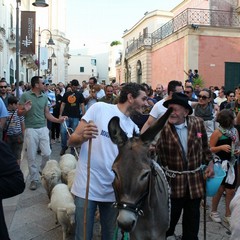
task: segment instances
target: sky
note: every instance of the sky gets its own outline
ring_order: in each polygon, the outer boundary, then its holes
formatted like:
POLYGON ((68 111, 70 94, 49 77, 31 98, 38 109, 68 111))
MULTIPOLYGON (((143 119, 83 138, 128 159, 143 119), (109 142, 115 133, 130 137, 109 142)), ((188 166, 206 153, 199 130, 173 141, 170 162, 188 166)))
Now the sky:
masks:
POLYGON ((162 10, 171 10, 184 0, 112 0, 67 0, 67 23, 66 36, 70 41, 70 51, 76 49, 80 49, 84 47, 91 49, 97 46, 98 48, 105 45, 109 45, 112 41, 121 40, 124 30, 129 29, 143 17, 145 12, 150 12, 157 9, 162 10))

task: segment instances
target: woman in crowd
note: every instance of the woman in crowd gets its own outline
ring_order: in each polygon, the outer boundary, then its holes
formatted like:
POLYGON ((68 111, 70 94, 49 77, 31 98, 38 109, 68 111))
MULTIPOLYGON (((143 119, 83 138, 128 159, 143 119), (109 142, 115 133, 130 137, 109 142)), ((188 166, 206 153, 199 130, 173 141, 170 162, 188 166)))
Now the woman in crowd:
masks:
POLYGON ((230 219, 231 213, 229 208, 230 202, 234 195, 237 182, 237 168, 236 155, 239 155, 239 150, 237 149, 239 142, 239 137, 237 129, 234 126, 234 114, 232 110, 224 109, 218 113, 216 120, 219 124, 219 126, 213 133, 210 138, 210 150, 214 153, 219 157, 223 167, 228 171, 220 186, 216 195, 212 199, 212 209, 210 214, 210 218, 215 222, 221 222, 220 216, 217 210, 219 202, 224 191, 226 192, 225 205, 226 205, 224 221, 230 224, 230 219))
POLYGON ((208 138, 209 139, 214 130, 214 116, 216 109, 214 109, 214 105, 212 102, 211 93, 212 92, 207 89, 202 89, 204 90, 201 90, 198 96, 198 103, 196 104, 194 104, 194 110, 195 108, 194 115, 203 119, 204 120, 204 124, 207 132, 208 138))
MULTIPOLYGON (((56 100, 56 104, 53 109, 53 116, 57 118, 59 118, 61 102, 62 102, 61 89, 58 87, 57 86, 55 90, 56 100)), ((52 122, 52 130, 51 128, 52 136, 52 143, 54 143, 56 138, 56 142, 60 142, 59 138, 60 134, 60 125, 61 124, 52 122)))

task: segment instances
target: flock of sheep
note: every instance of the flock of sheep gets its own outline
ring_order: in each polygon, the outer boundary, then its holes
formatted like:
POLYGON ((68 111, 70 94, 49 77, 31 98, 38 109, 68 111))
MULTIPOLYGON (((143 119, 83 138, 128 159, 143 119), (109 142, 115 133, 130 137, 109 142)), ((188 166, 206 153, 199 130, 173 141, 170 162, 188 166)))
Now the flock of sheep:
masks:
POLYGON ((50 202, 47 207, 52 210, 55 214, 56 218, 56 223, 59 223, 61 225, 63 233, 63 240, 65 240, 68 233, 72 232, 74 228, 75 218, 75 208, 74 199, 70 191, 74 179, 76 166, 77 162, 75 157, 70 154, 66 154, 61 157, 59 163, 55 160, 49 160, 46 164, 42 172, 41 180, 44 188, 46 189, 50 202))

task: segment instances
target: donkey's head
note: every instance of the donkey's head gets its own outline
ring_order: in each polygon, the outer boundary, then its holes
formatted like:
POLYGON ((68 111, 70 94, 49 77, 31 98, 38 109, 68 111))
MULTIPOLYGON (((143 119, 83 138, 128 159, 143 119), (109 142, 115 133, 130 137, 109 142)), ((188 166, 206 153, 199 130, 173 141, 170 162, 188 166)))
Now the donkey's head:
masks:
POLYGON ((113 142, 118 145, 119 153, 114 162, 112 168, 115 174, 113 185, 116 198, 116 205, 120 210, 120 212, 117 220, 120 227, 125 231, 129 232, 133 230, 137 220, 137 216, 142 214, 141 208, 146 196, 148 195, 152 169, 151 164, 151 160, 148 155, 148 147, 158 133, 163 127, 169 116, 172 110, 169 109, 156 123, 140 136, 133 136, 130 140, 120 126, 120 121, 118 117, 113 117, 110 121, 108 127, 110 137, 113 142))

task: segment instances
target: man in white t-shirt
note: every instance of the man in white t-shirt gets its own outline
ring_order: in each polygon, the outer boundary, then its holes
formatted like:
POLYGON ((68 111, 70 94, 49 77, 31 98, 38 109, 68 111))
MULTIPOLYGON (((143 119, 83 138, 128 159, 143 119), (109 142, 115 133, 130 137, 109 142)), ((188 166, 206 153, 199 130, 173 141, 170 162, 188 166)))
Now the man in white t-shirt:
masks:
POLYGON ((183 92, 183 88, 182 83, 181 81, 173 80, 168 83, 167 92, 168 94, 169 95, 155 104, 150 112, 148 120, 145 123, 141 130, 141 133, 145 132, 152 124, 156 122, 158 118, 159 118, 166 112, 167 108, 164 107, 163 104, 165 101, 171 99, 174 92, 183 92))
POLYGON ((120 123, 121 127, 130 138, 134 131, 139 132, 138 128, 130 118, 133 114, 142 113, 143 106, 147 105, 147 97, 143 87, 136 83, 128 83, 121 91, 118 104, 114 105, 101 102, 93 104, 90 109, 86 112, 78 126, 74 132, 70 137, 69 142, 69 146, 81 146, 79 158, 76 170, 76 176, 71 191, 75 196, 76 211, 75 216, 76 221, 75 240, 82 240, 84 231, 84 206, 86 195, 87 182, 88 154, 91 151, 90 178, 88 201, 87 228, 87 239, 92 239, 93 233, 94 218, 97 207, 98 207, 100 214, 101 229, 102 235, 102 239, 113 239, 116 224, 117 210, 111 206, 115 200, 114 191, 112 185, 114 178, 114 174, 112 170, 112 165, 118 153, 118 149, 117 145, 113 144, 109 136, 108 129, 108 124, 112 117, 117 116, 120 118, 120 123), (89 147, 88 139, 92 139, 92 152, 89 147))

